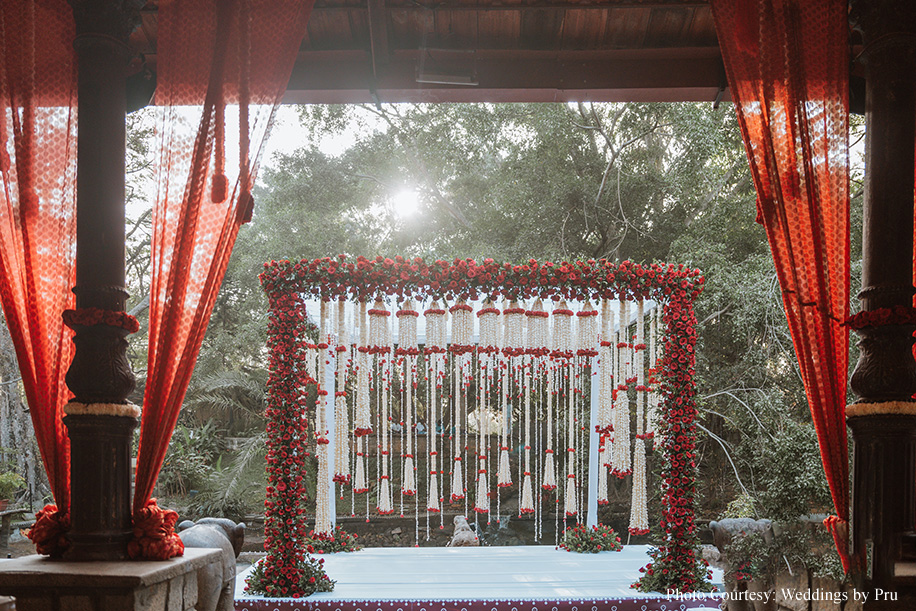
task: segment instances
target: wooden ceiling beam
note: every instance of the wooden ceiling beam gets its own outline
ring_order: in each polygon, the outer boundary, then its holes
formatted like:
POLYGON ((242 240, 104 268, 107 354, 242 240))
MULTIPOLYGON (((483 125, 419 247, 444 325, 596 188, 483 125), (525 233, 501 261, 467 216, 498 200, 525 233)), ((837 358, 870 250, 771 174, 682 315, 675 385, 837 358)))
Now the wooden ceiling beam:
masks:
MULTIPOLYGON (((388 67, 374 80, 375 92, 380 102, 553 102, 576 101, 714 101, 720 91, 723 71, 718 49, 670 49, 641 52, 626 51, 588 52, 479 52, 476 61, 476 85, 435 85, 416 82, 418 52, 393 52, 388 67)), ((370 91, 372 77, 369 58, 366 52, 341 51, 302 53, 295 66, 284 101, 288 103, 375 103, 370 91)))

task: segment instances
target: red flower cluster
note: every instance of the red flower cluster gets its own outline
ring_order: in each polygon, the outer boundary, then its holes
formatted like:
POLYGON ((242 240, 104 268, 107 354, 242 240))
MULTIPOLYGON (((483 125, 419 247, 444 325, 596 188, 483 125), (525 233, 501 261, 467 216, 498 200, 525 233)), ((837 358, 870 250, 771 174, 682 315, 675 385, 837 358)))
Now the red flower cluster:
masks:
POLYGON ((670 590, 682 592, 708 591, 711 587, 707 580, 707 565, 696 553, 699 544, 695 520, 696 494, 696 423, 697 413, 694 378, 696 333, 696 319, 691 296, 682 290, 670 296, 664 315, 667 331, 664 358, 660 364, 661 370, 662 415, 658 433, 662 465, 662 501, 663 513, 660 526, 664 532, 662 545, 650 552, 653 561, 641 570, 645 574, 631 586, 645 592, 670 590))
POLYGON ((268 554, 260 566, 265 583, 270 583, 270 596, 292 597, 305 595, 308 582, 304 571, 313 566, 306 557, 305 538, 306 534, 304 500, 305 492, 306 420, 302 416, 307 408, 307 397, 303 390, 312 380, 301 365, 305 360, 308 345, 306 339, 307 320, 304 304, 298 293, 285 291, 269 294, 268 344, 270 373, 267 384, 268 406, 266 411, 268 436, 267 461, 268 484, 265 505, 265 548, 268 554))
POLYGON ((326 298, 345 296, 367 300, 383 295, 395 295, 399 298, 474 299, 485 296, 495 301, 499 297, 514 299, 542 298, 579 300, 624 297, 635 299, 650 296, 655 290, 670 293, 678 289, 695 298, 701 292, 704 279, 698 271, 681 266, 652 264, 644 266, 627 261, 616 264, 603 259, 560 263, 542 262, 532 259, 520 265, 495 263, 491 258, 478 263, 472 259, 439 260, 428 262, 419 257, 411 259, 402 257, 369 259, 359 256, 354 262, 343 255, 312 260, 268 262, 260 278, 263 288, 269 294, 281 291, 296 291, 326 298))
POLYGON ((584 524, 579 524, 564 531, 563 538, 558 547, 572 552, 585 553, 595 553, 603 551, 622 551, 622 546, 619 536, 611 527, 602 524, 598 524, 590 528, 584 524))
POLYGON ((357 543, 358 536, 354 533, 349 533, 339 526, 335 526, 333 533, 317 533, 314 531, 309 531, 306 537, 306 549, 309 554, 315 553, 319 554, 345 552, 351 552, 359 550, 362 546, 357 543))
POLYGON ((131 333, 136 333, 139 329, 139 323, 136 318, 123 311, 106 310, 98 308, 83 308, 74 310, 70 309, 63 311, 62 317, 65 324, 73 329, 79 326, 87 326, 104 325, 123 329, 131 333))
POLYGON ((69 541, 66 536, 70 526, 69 515, 59 511, 56 505, 49 504, 35 514, 36 520, 32 528, 28 531, 27 536, 35 544, 37 553, 43 555, 47 555, 53 558, 60 558, 69 547, 69 541))
POLYGON ((177 511, 159 508, 155 499, 150 499, 144 507, 133 515, 133 538, 128 545, 128 554, 131 559, 164 560, 183 555, 184 549, 184 544, 174 530, 178 517, 177 511))

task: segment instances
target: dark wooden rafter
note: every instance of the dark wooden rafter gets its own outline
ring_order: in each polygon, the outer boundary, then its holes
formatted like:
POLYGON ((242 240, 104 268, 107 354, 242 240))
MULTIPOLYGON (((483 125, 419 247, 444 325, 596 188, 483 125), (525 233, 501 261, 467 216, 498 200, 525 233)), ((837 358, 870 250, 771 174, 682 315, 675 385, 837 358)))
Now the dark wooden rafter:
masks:
POLYGON ((388 22, 386 4, 386 0, 367 0, 371 64, 374 78, 379 78, 379 67, 387 65, 389 61, 388 22))

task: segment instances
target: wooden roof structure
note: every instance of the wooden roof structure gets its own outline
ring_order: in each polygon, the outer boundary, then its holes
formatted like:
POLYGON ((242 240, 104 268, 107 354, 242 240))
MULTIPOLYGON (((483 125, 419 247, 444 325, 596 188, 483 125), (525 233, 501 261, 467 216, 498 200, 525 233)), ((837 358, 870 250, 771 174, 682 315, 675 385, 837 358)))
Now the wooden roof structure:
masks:
MULTIPOLYGON (((444 102, 672 101, 713 101, 724 97, 726 81, 710 6, 706 0, 317 0, 284 101, 292 103, 444 102)), ((130 37, 133 46, 155 70, 158 0, 150 0, 142 11, 142 26, 130 37)))

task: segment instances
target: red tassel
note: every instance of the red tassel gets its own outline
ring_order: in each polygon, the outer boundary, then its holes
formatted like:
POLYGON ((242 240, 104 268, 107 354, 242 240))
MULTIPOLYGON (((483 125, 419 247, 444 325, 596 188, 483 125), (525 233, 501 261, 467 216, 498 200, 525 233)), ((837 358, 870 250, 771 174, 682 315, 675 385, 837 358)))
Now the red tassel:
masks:
POLYGON ((241 224, 249 223, 253 218, 254 200, 250 192, 246 192, 241 195, 238 205, 238 219, 241 224))
POLYGON ((228 180, 225 174, 220 172, 213 175, 212 179, 211 194, 211 201, 216 204, 220 204, 226 201, 228 194, 228 180))

